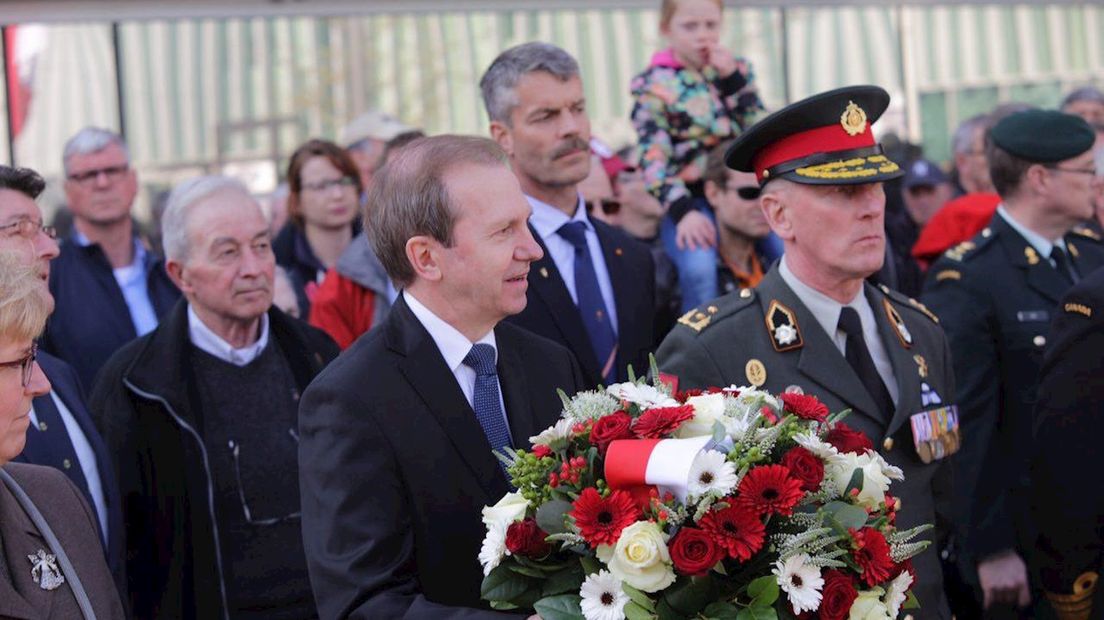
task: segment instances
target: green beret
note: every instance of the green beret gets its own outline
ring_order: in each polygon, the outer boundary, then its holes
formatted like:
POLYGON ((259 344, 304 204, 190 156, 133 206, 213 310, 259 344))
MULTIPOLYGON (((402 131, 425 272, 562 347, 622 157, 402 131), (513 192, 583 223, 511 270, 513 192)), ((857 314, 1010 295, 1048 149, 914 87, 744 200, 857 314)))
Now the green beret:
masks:
POLYGON ((1082 154, 1092 148, 1095 141, 1095 132, 1087 122, 1081 117, 1052 110, 1033 109, 1013 114, 999 121, 990 131, 990 138, 996 146, 1016 157, 1030 162, 1053 163, 1067 160, 1082 154))

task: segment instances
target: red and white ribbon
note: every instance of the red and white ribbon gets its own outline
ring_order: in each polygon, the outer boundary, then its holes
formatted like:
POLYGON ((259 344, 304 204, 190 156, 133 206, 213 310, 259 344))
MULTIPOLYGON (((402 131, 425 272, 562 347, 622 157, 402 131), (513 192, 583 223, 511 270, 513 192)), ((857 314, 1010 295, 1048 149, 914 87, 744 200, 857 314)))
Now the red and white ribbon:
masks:
POLYGON ((681 502, 685 502, 690 475, 695 458, 711 442, 709 435, 686 439, 663 439, 619 440, 611 442, 608 448, 605 461, 605 479, 611 488, 631 490, 652 486, 657 487, 660 494, 671 493, 681 502))

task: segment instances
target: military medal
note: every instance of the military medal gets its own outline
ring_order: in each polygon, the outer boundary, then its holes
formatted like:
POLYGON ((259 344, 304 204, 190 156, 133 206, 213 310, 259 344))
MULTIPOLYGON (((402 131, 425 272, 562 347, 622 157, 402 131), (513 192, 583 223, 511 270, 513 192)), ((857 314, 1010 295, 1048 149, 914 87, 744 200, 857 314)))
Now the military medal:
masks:
POLYGON ((914 361, 918 364, 918 371, 919 377, 923 379, 927 378, 928 374, 928 367, 925 358, 921 355, 918 354, 913 356, 914 361))
POLYGON ((53 590, 59 587, 65 580, 58 567, 54 554, 47 554, 44 550, 40 549, 36 553, 27 556, 32 564, 31 574, 32 580, 36 582, 43 590, 53 590))
MULTIPOLYGON (((947 457, 957 452, 960 444, 958 412, 956 404, 920 412, 909 417, 915 449, 922 462, 927 463, 947 457)), ((925 384, 924 387, 934 394, 934 390, 925 384)))

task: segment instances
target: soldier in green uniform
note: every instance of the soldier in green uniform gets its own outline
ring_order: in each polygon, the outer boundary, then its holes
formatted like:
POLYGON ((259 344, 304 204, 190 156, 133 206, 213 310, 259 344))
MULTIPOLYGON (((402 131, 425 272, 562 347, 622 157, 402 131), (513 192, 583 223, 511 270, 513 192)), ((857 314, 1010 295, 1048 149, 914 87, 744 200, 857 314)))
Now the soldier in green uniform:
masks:
MULTIPOLYGON (((937 538, 946 528, 942 499, 947 497, 944 461, 959 445, 949 348, 935 318, 920 303, 864 281, 881 268, 885 255, 883 181, 901 176, 900 168, 884 156, 870 129, 888 105, 889 95, 877 86, 846 87, 817 95, 780 110, 743 133, 728 152, 726 164, 737 170, 754 171, 761 185, 761 205, 773 231, 784 241, 785 254, 756 287, 733 292, 684 315, 662 344, 657 354, 660 370, 678 376, 681 388, 751 384, 773 392, 800 390, 817 396, 832 410, 852 409, 846 423, 869 437, 880 453, 906 475, 892 490, 902 501, 898 524, 903 529, 922 523, 937 524, 937 538)), ((914 617, 950 619, 936 544, 913 560, 918 579, 913 589, 922 607, 914 617)))
POLYGON ((986 145, 991 177, 1002 202, 988 227, 971 240, 949 250, 929 270, 922 299, 940 319, 952 348, 964 442, 954 461, 956 523, 962 527, 959 568, 967 582, 974 584, 978 606, 987 610, 994 606, 1027 608, 1039 591, 1031 585, 1026 567, 1035 538, 1028 510, 1028 462, 1032 453, 1032 420, 1040 367, 1057 305, 1069 286, 1104 263, 1104 249, 1095 233, 1080 225, 1092 217, 1091 188, 1094 176, 1093 131, 1083 119, 1056 111, 1028 110, 1005 117, 990 130, 986 145))

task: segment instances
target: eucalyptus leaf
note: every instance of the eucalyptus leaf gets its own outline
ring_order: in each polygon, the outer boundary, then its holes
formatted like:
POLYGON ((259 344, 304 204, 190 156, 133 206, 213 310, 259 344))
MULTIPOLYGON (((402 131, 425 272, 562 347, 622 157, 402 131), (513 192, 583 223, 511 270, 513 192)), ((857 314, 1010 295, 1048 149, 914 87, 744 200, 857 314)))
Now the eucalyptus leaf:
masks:
POLYGON ((542 598, 535 603, 534 609, 543 620, 585 620, 581 610, 581 597, 576 594, 563 594, 542 598))
POLYGON ((483 580, 481 586, 481 598, 490 601, 512 601, 523 594, 531 585, 531 579, 513 571, 507 563, 494 568, 483 580))
POLYGON ((652 620, 656 618, 656 615, 652 612, 645 609, 634 602, 630 602, 625 606, 623 610, 626 620, 652 620))
POLYGON ((840 501, 832 501, 825 505, 822 509, 829 515, 831 519, 845 531, 849 529, 860 529, 865 525, 868 517, 866 510, 861 507, 840 501))
POLYGON ((845 494, 849 494, 854 489, 861 491, 863 487, 865 478, 861 468, 856 468, 853 473, 845 489, 845 494))
POLYGON ((655 604, 647 594, 631 586, 626 583, 622 582, 622 591, 635 603, 649 612, 656 612, 655 604))
POLYGON ((568 529, 565 523, 566 515, 573 507, 571 503, 563 500, 552 500, 544 504, 537 509, 535 518, 538 525, 542 530, 548 534, 558 534, 567 532, 568 529))

